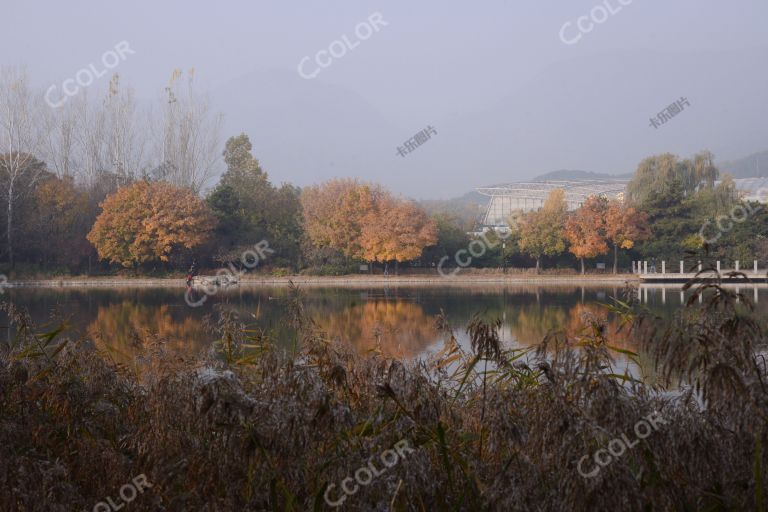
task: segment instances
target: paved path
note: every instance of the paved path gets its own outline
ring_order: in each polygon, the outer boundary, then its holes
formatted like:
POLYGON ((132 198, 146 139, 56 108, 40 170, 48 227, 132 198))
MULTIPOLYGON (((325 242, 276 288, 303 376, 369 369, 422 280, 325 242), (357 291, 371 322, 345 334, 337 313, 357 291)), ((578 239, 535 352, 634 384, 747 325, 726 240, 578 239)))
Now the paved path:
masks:
MULTIPOLYGON (((240 282, 240 286, 284 286, 291 282, 303 286, 351 286, 384 287, 397 285, 404 286, 458 286, 531 284, 542 285, 578 285, 583 286, 622 285, 628 282, 639 283, 639 277, 631 274, 605 275, 549 275, 519 274, 467 274, 450 277, 442 277, 438 275, 363 276, 295 276, 277 277, 253 275, 244 275, 240 282)), ((13 288, 96 287, 186 287, 185 279, 109 278, 65 278, 67 279, 28 280, 9 282, 6 287, 13 288)))

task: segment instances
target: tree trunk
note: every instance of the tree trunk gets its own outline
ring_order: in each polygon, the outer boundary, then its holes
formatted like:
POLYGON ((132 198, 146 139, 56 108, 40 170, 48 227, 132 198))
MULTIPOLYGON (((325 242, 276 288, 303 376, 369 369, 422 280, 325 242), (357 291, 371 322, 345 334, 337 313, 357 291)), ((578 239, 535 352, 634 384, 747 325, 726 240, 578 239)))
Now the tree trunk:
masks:
POLYGON ((617 274, 617 244, 614 244, 614 255, 613 270, 613 274, 617 274))
POLYGON ((536 260, 536 274, 538 275, 540 272, 540 257, 537 257, 536 260))
POLYGON ((399 275, 399 260, 395 259, 395 274, 396 276, 399 275))
POLYGON ((581 274, 584 275, 585 273, 584 258, 580 258, 581 268, 581 274))

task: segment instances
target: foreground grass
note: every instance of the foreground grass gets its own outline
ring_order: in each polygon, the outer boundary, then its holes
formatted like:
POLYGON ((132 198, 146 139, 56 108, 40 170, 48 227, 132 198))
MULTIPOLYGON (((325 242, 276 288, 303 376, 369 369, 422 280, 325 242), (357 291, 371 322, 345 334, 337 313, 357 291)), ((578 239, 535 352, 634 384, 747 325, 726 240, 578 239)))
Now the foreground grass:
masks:
POLYGON ((664 378, 683 377, 687 385, 681 393, 668 394, 613 371, 612 352, 597 318, 584 318, 584 330, 575 340, 553 334, 533 353, 505 350, 499 338, 499 324, 473 320, 466 328, 472 342, 470 351, 459 347, 448 318, 437 318, 446 340, 443 350, 427 361, 405 363, 373 353, 362 356, 338 340, 330 340, 304 313, 297 289, 290 304, 299 336, 294 355, 279 350, 257 329, 224 312, 212 327, 220 341, 211 357, 187 360, 164 353, 161 340, 152 340, 141 364, 131 368, 112 363, 84 340, 66 340, 66 331, 38 332, 25 315, 6 305, 17 336, 0 349, 0 510, 91 510, 109 497, 119 505, 118 491, 142 473, 151 485, 121 510, 328 510, 412 510, 765 510, 768 398, 764 334, 731 293, 714 285, 701 285, 708 297, 700 307, 695 299, 673 324, 662 327, 652 317, 631 315, 623 303, 615 311, 626 319, 625 334, 641 340, 664 378), (594 455, 625 435, 625 449, 601 467, 595 463, 594 455), (649 436, 635 439, 637 424, 646 417, 660 419, 649 436))

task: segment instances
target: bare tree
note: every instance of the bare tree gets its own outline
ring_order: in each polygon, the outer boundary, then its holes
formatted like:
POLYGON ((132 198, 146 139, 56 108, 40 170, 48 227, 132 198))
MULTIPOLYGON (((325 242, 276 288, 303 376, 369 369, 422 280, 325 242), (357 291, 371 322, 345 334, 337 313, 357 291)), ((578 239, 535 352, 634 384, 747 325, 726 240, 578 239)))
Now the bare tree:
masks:
POLYGON ((216 172, 220 163, 222 115, 211 112, 207 98, 196 93, 194 86, 194 69, 189 71, 185 87, 181 86, 182 71, 177 69, 173 73, 170 81, 165 90, 166 95, 161 116, 158 121, 156 140, 161 141, 157 152, 158 162, 156 171, 163 174, 162 178, 178 186, 188 187, 198 193, 216 172))
POLYGON ((104 102, 104 116, 107 158, 112 170, 119 178, 121 182, 129 182, 142 174, 145 166, 144 153, 146 139, 144 135, 146 133, 138 129, 138 118, 133 93, 130 89, 121 88, 120 84, 119 75, 115 74, 110 81, 108 94, 104 102))
POLYGON ((25 70, 11 67, 5 67, 0 70, 0 174, 0 191, 6 207, 6 236, 9 265, 14 266, 13 249, 14 210, 17 202, 30 192, 44 171, 44 166, 35 156, 40 148, 43 136, 41 125, 35 115, 35 106, 39 106, 42 102, 36 102, 30 90, 25 70))
POLYGON ((86 91, 82 91, 75 97, 70 98, 74 112, 76 128, 74 137, 76 149, 75 158, 79 181, 90 187, 99 180, 101 176, 109 167, 104 133, 105 129, 105 120, 104 109, 90 102, 86 91))
POLYGON ((69 100, 66 105, 56 109, 44 109, 43 119, 47 135, 44 142, 44 156, 53 171, 59 176, 75 176, 79 182, 90 188, 104 179, 118 183, 127 183, 142 175, 147 165, 145 155, 146 131, 141 129, 141 122, 132 91, 121 85, 119 76, 115 74, 110 81, 106 94, 98 103, 84 91, 69 100))
POLYGON ((75 177, 76 166, 76 134, 78 129, 76 113, 72 103, 68 102, 58 108, 41 108, 40 122, 44 125, 44 135, 41 150, 41 156, 46 162, 50 171, 54 172, 59 178, 68 177, 75 177))

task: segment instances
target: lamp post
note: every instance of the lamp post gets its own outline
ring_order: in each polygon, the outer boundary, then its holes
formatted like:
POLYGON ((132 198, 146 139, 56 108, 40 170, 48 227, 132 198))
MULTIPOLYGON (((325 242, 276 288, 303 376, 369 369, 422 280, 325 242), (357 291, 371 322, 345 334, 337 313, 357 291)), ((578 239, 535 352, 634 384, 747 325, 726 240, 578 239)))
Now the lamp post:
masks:
POLYGON ((502 243, 502 255, 503 273, 505 273, 506 275, 507 270, 506 265, 505 250, 506 244, 504 240, 502 243))

